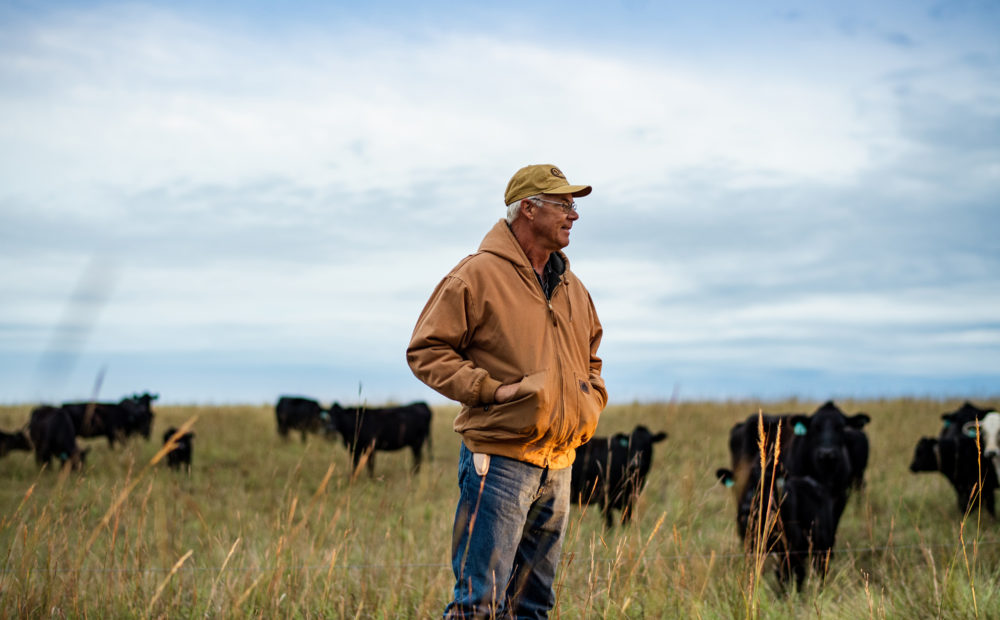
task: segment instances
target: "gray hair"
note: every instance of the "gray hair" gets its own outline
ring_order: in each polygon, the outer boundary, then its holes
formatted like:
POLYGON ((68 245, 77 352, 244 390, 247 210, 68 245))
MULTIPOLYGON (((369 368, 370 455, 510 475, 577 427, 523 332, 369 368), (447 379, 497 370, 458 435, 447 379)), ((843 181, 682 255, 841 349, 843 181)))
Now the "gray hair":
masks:
POLYGON ((523 200, 533 200, 540 198, 540 195, 536 194, 536 195, 531 196, 520 199, 507 205, 507 211, 506 220, 509 225, 513 223, 520 213, 520 206, 523 200))

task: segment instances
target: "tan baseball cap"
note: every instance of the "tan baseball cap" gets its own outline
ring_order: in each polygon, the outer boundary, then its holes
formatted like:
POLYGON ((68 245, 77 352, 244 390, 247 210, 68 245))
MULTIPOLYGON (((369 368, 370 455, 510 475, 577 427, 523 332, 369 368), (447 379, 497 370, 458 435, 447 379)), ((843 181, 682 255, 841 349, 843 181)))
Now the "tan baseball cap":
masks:
POLYGON ((509 205, 524 198, 538 194, 570 194, 575 197, 581 197, 590 194, 593 189, 588 185, 571 185, 558 167, 550 164, 537 164, 523 167, 514 174, 508 183, 505 194, 505 204, 509 205))

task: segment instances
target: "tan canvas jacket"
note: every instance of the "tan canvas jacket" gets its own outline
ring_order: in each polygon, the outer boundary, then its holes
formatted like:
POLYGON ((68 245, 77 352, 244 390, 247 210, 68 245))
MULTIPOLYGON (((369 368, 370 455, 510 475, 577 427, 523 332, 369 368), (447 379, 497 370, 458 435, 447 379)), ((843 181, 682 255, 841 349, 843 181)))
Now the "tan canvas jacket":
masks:
POLYGON ((407 360, 416 377, 445 396, 464 404, 453 425, 471 451, 512 457, 538 466, 560 469, 572 465, 575 448, 592 437, 607 399, 597 351, 603 331, 588 291, 569 269, 565 255, 559 253, 567 268, 548 300, 529 261, 504 220, 500 220, 484 238, 478 252, 464 259, 438 284, 418 319, 407 352, 407 360), (499 385, 522 382, 513 399, 499 405, 492 400, 499 385))

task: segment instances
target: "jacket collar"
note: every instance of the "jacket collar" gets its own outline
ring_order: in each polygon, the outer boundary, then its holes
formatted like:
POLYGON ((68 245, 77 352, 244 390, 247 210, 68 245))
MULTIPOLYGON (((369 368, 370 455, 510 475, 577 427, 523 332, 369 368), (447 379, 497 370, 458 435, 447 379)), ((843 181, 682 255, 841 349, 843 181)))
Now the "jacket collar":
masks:
MULTIPOLYGON (((486 235, 480 245, 479 251, 491 253, 507 260, 519 267, 534 271, 529 260, 511 230, 505 219, 500 219, 486 235)), ((558 250, 551 253, 547 266, 558 275, 563 275, 569 266, 569 261, 564 253, 558 250)))

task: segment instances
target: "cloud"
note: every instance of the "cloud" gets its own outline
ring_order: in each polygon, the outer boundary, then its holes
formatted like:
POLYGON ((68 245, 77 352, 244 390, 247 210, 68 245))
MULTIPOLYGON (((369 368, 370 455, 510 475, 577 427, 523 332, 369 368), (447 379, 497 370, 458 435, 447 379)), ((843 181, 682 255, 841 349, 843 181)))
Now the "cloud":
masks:
MULTIPOLYGON (((353 15, 329 29, 288 20, 272 27, 244 26, 232 16, 136 6, 104 6, 19 15, 0 28, 0 110, 8 120, 0 132, 0 287, 15 302, 0 309, 0 352, 30 356, 43 349, 75 283, 93 255, 104 257, 119 273, 106 307, 84 343, 80 365, 105 356, 177 372, 185 353, 208 357, 202 368, 281 366, 286 377, 303 363, 317 382, 326 368, 387 381, 383 394, 418 389, 401 358, 413 321, 439 277, 469 252, 502 214, 501 194, 510 172, 525 163, 551 161, 596 190, 584 200, 568 254, 596 301, 606 328, 607 369, 623 395, 655 393, 668 370, 718 394, 746 388, 769 367, 781 381, 808 370, 811 387, 857 368, 876 373, 998 375, 994 291, 1000 256, 993 241, 1000 184, 1000 119, 997 46, 970 35, 969 18, 948 11, 943 35, 919 12, 772 10, 725 45, 702 42, 704 54, 677 52, 680 23, 709 32, 701 14, 683 13, 652 43, 635 34, 613 40, 618 15, 601 41, 561 35, 552 40, 499 27, 408 29, 353 15), (780 43, 803 42, 791 58, 780 43)), ((657 12, 653 6, 631 6, 629 15, 657 12)), ((575 20, 600 19, 584 10, 575 20)))

